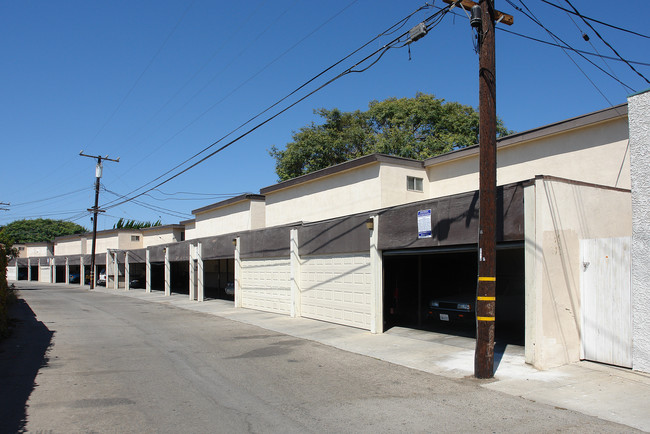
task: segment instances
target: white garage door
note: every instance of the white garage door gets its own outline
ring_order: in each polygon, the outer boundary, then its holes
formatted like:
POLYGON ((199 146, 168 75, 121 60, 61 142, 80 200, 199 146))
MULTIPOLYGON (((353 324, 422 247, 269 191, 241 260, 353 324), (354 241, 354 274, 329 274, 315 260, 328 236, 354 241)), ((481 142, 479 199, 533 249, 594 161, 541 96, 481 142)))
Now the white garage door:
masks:
POLYGON ((370 329, 371 281, 370 257, 366 254, 308 257, 302 258, 300 279, 301 293, 301 316, 367 329, 370 329))
POLYGON ((241 293, 242 307, 284 314, 290 314, 290 304, 291 300, 290 289, 290 260, 286 259, 252 259, 242 260, 241 293))

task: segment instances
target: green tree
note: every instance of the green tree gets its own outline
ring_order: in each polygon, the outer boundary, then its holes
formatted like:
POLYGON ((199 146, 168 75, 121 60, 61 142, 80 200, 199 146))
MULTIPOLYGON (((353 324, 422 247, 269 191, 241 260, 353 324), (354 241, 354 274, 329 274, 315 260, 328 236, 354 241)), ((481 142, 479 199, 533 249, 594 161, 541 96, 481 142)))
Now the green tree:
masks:
POLYGON ((78 234, 87 232, 87 229, 75 223, 61 220, 43 219, 33 219, 31 220, 18 220, 10 223, 0 229, 0 239, 6 242, 15 243, 42 242, 52 241, 55 237, 69 235, 78 234))
POLYGON ((155 222, 145 222, 133 220, 126 220, 121 218, 114 224, 113 229, 138 229, 158 226, 162 225, 160 219, 155 222))
MULTIPOLYGON (((372 153, 379 153, 414 159, 424 159, 476 144, 478 140, 479 124, 479 114, 473 107, 454 102, 447 102, 432 95, 419 93, 413 98, 390 98, 383 101, 371 101, 367 111, 342 112, 336 108, 331 110, 323 108, 313 111, 325 121, 321 124, 312 123, 292 135, 293 141, 287 144, 284 150, 273 145, 269 152, 276 162, 276 173, 280 182, 372 153)), ((497 129, 498 137, 511 134, 499 119, 497 129)))

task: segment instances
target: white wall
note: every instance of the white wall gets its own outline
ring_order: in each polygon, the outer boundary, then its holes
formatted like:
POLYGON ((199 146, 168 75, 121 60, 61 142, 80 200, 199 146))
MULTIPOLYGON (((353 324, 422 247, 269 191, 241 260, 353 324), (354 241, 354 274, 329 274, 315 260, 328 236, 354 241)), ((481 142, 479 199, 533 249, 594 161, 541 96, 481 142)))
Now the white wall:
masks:
MULTIPOLYGON (((497 184, 503 185, 533 178, 537 175, 553 176, 613 187, 630 189, 630 155, 628 147, 628 127, 626 118, 619 118, 579 129, 537 139, 498 149, 497 160, 497 184)), ((478 189, 478 153, 464 158, 444 162, 427 167, 429 176, 431 197, 439 197, 478 189)))
POLYGON ((78 237, 73 239, 68 239, 55 241, 54 248, 55 255, 57 256, 82 255, 82 239, 78 237))
MULTIPOLYGON (((199 213, 195 215, 195 229, 191 231, 191 238, 186 235, 186 239, 192 239, 218 235, 251 229, 252 224, 251 207, 251 201, 246 200, 219 208, 199 213)), ((254 210, 260 211, 259 207, 254 210)))
POLYGON ((650 260, 650 193, 650 90, 640 94, 631 96, 628 100, 631 158, 633 228, 631 253, 632 257, 633 355, 633 369, 650 373, 650 260))
POLYGON ((577 361, 580 357, 581 316, 580 281, 583 270, 580 255, 580 240, 585 239, 623 237, 631 235, 631 194, 626 191, 599 188, 545 179, 537 179, 534 184, 525 188, 524 196, 525 216, 526 316, 526 361, 540 369, 546 369, 577 361))

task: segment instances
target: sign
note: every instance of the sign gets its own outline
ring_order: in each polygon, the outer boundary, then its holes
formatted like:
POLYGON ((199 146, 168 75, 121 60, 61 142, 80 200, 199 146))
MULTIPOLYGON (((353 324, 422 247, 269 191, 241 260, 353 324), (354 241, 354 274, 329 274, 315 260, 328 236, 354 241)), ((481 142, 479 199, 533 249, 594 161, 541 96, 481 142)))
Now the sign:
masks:
POLYGON ((431 215, 431 209, 427 210, 422 210, 418 211, 418 218, 417 216, 418 224, 418 239, 427 238, 432 238, 431 215))

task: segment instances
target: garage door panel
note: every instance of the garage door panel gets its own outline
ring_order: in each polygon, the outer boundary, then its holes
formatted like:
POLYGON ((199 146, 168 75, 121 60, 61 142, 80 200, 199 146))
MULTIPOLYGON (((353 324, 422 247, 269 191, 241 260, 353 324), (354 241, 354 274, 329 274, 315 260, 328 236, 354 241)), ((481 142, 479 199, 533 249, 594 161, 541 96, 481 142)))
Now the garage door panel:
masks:
POLYGON ((290 264, 289 259, 256 259, 242 261, 241 293, 242 299, 242 307, 247 308, 285 314, 290 314, 290 304, 291 300, 290 287, 290 264))
POLYGON ((368 329, 370 328, 371 280, 370 255, 346 255, 344 256, 324 256, 303 258, 301 265, 301 316, 368 329))

